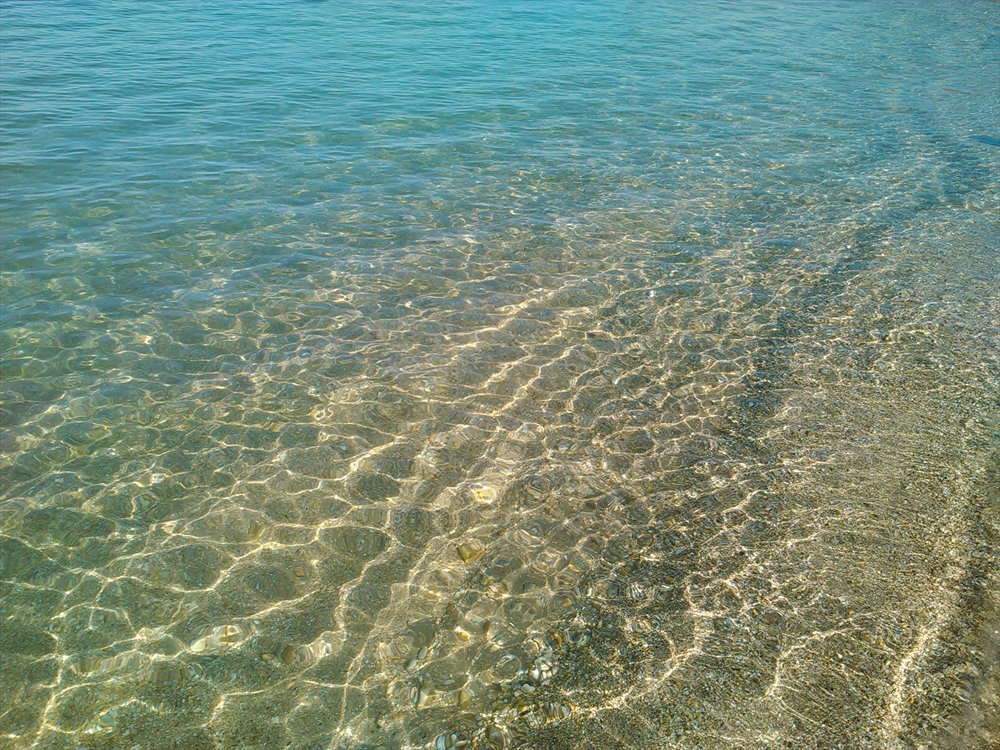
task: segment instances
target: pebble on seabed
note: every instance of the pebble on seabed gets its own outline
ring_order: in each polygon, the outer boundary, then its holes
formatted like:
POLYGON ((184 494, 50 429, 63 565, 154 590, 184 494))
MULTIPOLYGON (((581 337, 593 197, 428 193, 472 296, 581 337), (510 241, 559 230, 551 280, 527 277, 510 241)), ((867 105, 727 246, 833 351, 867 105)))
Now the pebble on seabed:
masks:
POLYGON ((481 557, 485 552, 485 547, 477 542, 463 542, 457 546, 456 550, 458 555, 465 563, 470 564, 474 562, 481 557))
POLYGON ((113 732, 117 728, 118 716, 118 707, 109 710, 97 718, 93 724, 85 730, 85 734, 104 734, 113 732))

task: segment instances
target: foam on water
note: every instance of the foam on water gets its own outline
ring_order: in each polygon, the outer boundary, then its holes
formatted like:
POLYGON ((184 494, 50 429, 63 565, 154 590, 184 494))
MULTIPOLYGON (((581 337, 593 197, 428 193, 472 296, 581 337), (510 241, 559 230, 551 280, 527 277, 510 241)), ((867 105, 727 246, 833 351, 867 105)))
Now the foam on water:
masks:
POLYGON ((990 3, 466 2, 8 3, 1 6, 3 300, 0 489, 0 744, 14 748, 555 748, 985 748, 997 743, 998 583, 997 407, 999 152, 992 143, 998 116, 998 5, 990 3))

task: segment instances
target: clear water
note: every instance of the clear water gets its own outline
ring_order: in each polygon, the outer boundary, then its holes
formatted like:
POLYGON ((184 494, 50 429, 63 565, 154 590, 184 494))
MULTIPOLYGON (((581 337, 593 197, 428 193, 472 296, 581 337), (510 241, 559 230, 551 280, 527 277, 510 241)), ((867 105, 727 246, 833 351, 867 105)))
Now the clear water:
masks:
POLYGON ((1000 6, 993 2, 643 2, 639 1, 27 2, 0 4, 3 308, 0 488, 0 746, 7 748, 358 748, 987 748, 999 744, 997 689, 1000 519, 996 467, 1000 261, 1000 6))

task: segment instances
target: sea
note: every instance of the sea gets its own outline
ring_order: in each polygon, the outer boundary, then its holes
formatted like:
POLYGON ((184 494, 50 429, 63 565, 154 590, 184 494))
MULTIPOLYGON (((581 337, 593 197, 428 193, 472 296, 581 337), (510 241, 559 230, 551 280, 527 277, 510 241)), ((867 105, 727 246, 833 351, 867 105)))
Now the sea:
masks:
POLYGON ((983 0, 161 0, 0 0, 0 748, 29 750, 989 750, 1000 742, 1000 3, 983 0))

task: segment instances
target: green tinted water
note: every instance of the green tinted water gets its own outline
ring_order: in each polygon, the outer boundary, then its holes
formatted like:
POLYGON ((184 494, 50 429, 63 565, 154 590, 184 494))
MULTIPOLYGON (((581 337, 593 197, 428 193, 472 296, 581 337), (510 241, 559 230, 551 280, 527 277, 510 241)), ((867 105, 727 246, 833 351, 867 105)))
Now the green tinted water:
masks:
POLYGON ((998 366, 998 5, 991 3, 545 3, 6 3, 0 6, 3 308, 0 493, 0 746, 15 748, 745 748, 986 748, 1000 741, 997 725, 998 366))

